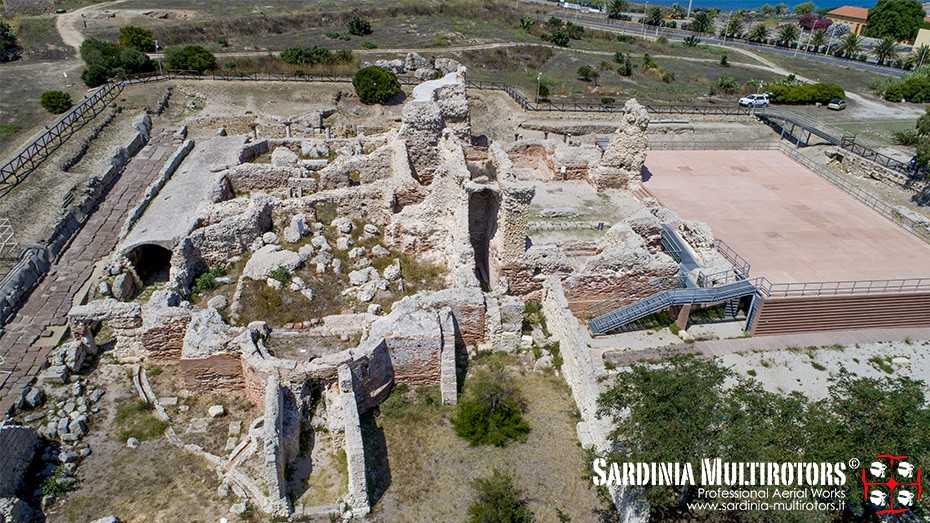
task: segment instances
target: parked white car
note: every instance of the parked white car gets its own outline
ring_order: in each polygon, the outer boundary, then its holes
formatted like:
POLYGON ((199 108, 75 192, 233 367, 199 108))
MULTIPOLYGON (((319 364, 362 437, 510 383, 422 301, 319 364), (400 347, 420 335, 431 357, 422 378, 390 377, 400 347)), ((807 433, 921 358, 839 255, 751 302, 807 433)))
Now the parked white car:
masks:
POLYGON ((747 96, 739 99, 739 105, 745 107, 767 107, 769 104, 768 96, 765 94, 751 94, 747 96))

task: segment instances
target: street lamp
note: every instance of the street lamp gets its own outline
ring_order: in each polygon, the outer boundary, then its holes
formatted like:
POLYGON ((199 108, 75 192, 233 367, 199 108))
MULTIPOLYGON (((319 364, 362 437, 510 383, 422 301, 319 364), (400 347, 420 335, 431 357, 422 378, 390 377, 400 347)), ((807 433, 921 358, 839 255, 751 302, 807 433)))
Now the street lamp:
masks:
POLYGON ((687 12, 686 19, 690 19, 690 14, 692 6, 692 1, 694 0, 689 0, 689 4, 687 12))
POLYGON ((541 82, 541 71, 538 71, 537 78, 537 86, 535 102, 538 106, 539 102, 539 98, 541 82))
MULTIPOLYGON (((158 64, 159 68, 159 75, 163 77, 163 75, 162 65, 160 57, 157 57, 156 60, 158 64)), ((158 53, 159 49, 159 45, 157 40, 154 41, 156 56, 158 53)))
POLYGON ((648 10, 648 0, 646 0, 644 8, 643 18, 641 20, 643 27, 643 40, 647 39, 646 38, 646 18, 648 10))

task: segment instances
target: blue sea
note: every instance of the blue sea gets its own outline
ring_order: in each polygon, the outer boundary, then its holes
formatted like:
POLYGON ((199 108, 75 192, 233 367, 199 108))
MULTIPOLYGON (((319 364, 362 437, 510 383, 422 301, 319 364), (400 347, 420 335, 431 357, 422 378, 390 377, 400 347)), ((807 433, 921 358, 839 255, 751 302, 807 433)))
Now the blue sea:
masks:
MULTIPOLYGON (((741 9, 752 9, 760 7, 766 3, 768 3, 773 6, 781 2, 778 0, 761 1, 755 0, 693 0, 692 4, 692 8, 707 8, 714 7, 718 8, 722 11, 733 11, 741 9)), ((838 7, 846 5, 870 8, 875 5, 876 0, 849 0, 841 3, 821 4, 815 1, 817 9, 828 8, 832 9, 838 7)), ((687 9, 688 5, 688 0, 651 0, 647 2, 651 5, 657 5, 670 6, 676 3, 687 9)), ((790 1, 784 0, 785 4, 792 8, 797 4, 803 2, 796 0, 790 1)), ((637 3, 645 3, 644 0, 633 0, 637 3)))

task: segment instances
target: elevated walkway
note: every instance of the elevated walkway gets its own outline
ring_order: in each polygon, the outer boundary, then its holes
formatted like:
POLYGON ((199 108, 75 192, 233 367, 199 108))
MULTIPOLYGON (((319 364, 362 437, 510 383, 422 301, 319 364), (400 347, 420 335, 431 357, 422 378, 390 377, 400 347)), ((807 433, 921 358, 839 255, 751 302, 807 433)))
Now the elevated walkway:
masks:
POLYGON ((703 288, 695 287, 662 291, 649 297, 593 319, 588 325, 593 335, 601 335, 672 306, 681 305, 710 304, 730 301, 757 294, 757 288, 751 281, 743 279, 715 287, 703 288))

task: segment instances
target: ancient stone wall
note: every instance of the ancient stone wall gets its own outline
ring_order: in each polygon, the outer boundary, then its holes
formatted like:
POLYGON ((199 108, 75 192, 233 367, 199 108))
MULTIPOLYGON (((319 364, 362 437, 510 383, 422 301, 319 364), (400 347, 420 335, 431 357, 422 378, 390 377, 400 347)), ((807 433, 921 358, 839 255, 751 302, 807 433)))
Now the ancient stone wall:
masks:
POLYGON ((0 499, 14 496, 22 481, 26 472, 30 465, 39 439, 34 429, 30 427, 9 425, 0 425, 0 471, 0 499))
MULTIPOLYGON (((584 448, 594 448, 601 451, 613 449, 609 435, 611 428, 610 421, 597 416, 597 401, 600 395, 596 370, 589 348, 589 336, 571 312, 560 282, 558 278, 552 277, 545 282, 542 304, 542 308, 547 320, 547 325, 553 337, 559 341, 563 362, 561 370, 566 381, 570 388, 582 420, 577 426, 579 440, 584 448)), ((648 521, 648 508, 639 497, 640 493, 628 487, 610 485, 609 489, 619 516, 619 521, 631 523, 636 522, 648 521)))
POLYGON ((620 126, 613 134, 600 160, 594 163, 589 171, 588 181, 599 190, 610 188, 622 188, 637 189, 642 183, 642 170, 645 162, 648 141, 646 134, 649 122, 649 116, 645 108, 634 99, 626 101, 620 126))
POLYGON ((199 358, 181 358, 178 364, 187 389, 197 392, 222 392, 244 394, 246 390, 246 386, 241 357, 238 352, 222 352, 199 358))
POLYGON ((284 400, 280 383, 275 376, 268 380, 265 391, 265 401, 264 424, 262 430, 262 437, 263 445, 262 456, 271 509, 269 512, 273 515, 290 515, 289 502, 287 498, 287 483, 285 479, 285 472, 286 462, 281 440, 284 422, 284 400))
POLYGON ((348 467, 348 493, 346 497, 346 503, 352 507, 353 516, 362 516, 368 513, 370 509, 367 487, 365 460, 365 452, 358 411, 356 404, 356 394, 354 390, 352 373, 349 367, 344 365, 338 368, 338 397, 343 413, 343 423, 344 445, 348 467))

